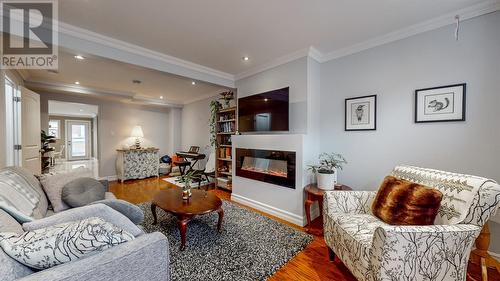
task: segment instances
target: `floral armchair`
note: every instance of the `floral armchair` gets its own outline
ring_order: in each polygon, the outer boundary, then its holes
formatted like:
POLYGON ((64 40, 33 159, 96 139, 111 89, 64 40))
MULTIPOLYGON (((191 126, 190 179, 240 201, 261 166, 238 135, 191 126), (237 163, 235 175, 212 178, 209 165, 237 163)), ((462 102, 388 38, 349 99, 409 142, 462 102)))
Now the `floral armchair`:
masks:
POLYGON ((324 198, 324 237, 332 258, 337 255, 357 279, 373 281, 384 280, 465 280, 470 251, 483 226, 496 211, 500 204, 500 187, 495 181, 484 178, 429 169, 407 166, 398 166, 391 172, 392 176, 438 189, 444 194, 440 209, 434 225, 426 226, 400 226, 388 225, 371 214, 371 206, 377 191, 327 191, 324 198))

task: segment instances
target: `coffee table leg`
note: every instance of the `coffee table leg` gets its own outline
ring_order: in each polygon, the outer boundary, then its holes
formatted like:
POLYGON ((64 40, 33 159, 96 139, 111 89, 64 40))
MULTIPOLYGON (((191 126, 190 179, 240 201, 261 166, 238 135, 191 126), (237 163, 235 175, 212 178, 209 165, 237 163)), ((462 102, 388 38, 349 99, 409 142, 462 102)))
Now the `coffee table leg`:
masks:
POLYGON ((157 220, 156 205, 154 204, 151 205, 151 210, 153 215, 154 221, 153 220, 153 225, 157 224, 157 220))
POLYGON ((220 233, 222 225, 223 222, 224 212, 222 208, 220 208, 217 210, 218 214, 218 226, 217 228, 220 233))
POLYGON ((186 238, 187 224, 189 220, 188 218, 179 217, 178 220, 178 226, 180 231, 181 241, 181 245, 180 249, 181 251, 185 250, 186 246, 186 238))
POLYGON ((308 231, 311 227, 311 223, 310 208, 313 203, 314 202, 308 199, 305 202, 305 209, 307 222, 307 226, 306 228, 308 231))

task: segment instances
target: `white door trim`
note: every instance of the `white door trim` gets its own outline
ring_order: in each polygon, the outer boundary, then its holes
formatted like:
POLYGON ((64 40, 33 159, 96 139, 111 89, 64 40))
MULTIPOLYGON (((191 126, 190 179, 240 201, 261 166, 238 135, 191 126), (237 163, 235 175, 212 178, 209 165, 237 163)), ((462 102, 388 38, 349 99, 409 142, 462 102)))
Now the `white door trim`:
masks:
POLYGON ((66 160, 70 161, 75 160, 89 160, 91 157, 91 145, 92 137, 91 122, 86 120, 65 120, 65 144, 66 150, 65 157, 66 155, 66 160), (71 122, 85 124, 86 124, 88 129, 86 133, 87 133, 86 138, 86 155, 82 157, 72 157, 71 154, 71 148, 69 144, 68 146, 68 142, 71 138, 68 124, 71 122))

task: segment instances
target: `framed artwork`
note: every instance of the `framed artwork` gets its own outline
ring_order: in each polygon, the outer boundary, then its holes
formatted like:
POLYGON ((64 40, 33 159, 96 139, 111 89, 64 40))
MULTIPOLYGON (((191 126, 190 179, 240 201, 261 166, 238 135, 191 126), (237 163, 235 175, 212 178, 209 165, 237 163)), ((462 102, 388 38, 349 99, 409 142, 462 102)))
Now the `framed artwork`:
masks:
POLYGON ((451 85, 432 88, 418 89, 415 92, 415 123, 436 122, 465 121, 466 103, 466 83, 461 84, 451 85))
POLYGON ((345 131, 355 131, 372 130, 376 130, 376 95, 372 95, 368 96, 365 96, 345 99, 345 131))

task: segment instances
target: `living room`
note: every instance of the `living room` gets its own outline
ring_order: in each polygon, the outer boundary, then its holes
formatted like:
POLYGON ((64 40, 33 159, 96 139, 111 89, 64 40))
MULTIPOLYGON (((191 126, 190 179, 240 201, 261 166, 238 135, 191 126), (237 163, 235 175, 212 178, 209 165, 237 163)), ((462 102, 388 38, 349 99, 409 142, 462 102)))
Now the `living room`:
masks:
MULTIPOLYGON (((363 8, 338 1, 310 3, 235 3, 222 0, 219 6, 207 3, 153 3, 143 9, 152 15, 147 19, 136 13, 132 3, 58 1, 58 70, 14 68, 3 69, 0 123, 0 146, 6 149, 0 156, 0 239, 2 265, 0 272, 10 280, 335 280, 500 280, 500 215, 495 215, 500 203, 498 156, 500 87, 498 76, 500 72, 500 3, 496 1, 463 1, 363 3, 363 8), (81 168, 65 156, 54 160, 56 166, 68 162, 67 171, 26 172, 29 147, 23 142, 21 151, 11 151, 16 142, 8 134, 29 129, 39 135, 40 129, 50 133, 50 101, 96 105, 96 151, 89 156, 98 162, 98 171, 81 168), (16 249, 34 246, 18 238, 38 234, 53 248, 54 237, 65 237, 64 226, 74 231, 89 225, 113 236, 113 241, 84 254, 54 254, 54 261, 37 261, 45 252, 20 258, 16 249), (24 91, 39 96, 38 128, 21 121, 9 122, 16 110, 23 111, 24 91), (9 88, 15 97, 19 88, 22 103, 17 107, 7 100, 9 88), (27 189, 38 200, 25 199, 27 189), (276 15, 282 13, 282 23, 276 23, 276 15)), ((29 159, 45 157, 39 153, 29 159)))

